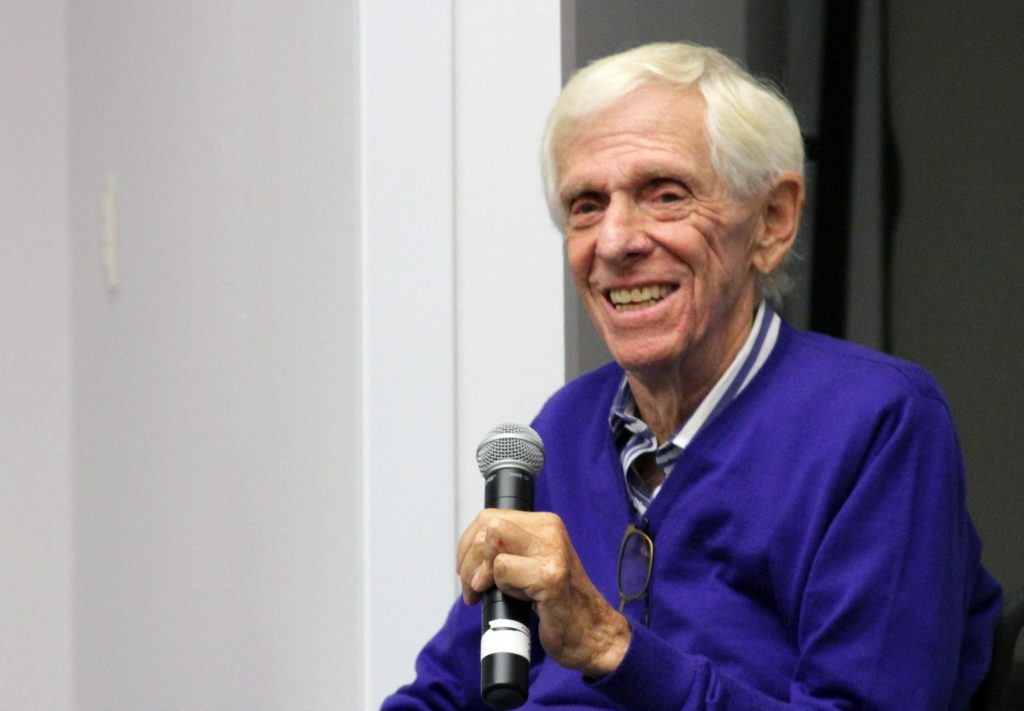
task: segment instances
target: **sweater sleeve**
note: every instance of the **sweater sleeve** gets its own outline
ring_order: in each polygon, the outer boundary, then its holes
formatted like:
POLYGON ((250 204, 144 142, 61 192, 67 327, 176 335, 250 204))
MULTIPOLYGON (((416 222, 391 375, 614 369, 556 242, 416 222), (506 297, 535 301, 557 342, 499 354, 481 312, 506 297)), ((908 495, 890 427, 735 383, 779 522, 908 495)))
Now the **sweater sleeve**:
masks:
POLYGON ((614 701, 623 708, 643 708, 651 711, 677 709, 692 711, 703 709, 742 711, 772 711, 799 708, 770 697, 748 686, 737 683, 720 674, 706 657, 682 653, 644 627, 635 627, 629 648, 623 661, 615 672, 599 680, 590 682, 591 687, 614 701))
POLYGON ((987 668, 990 637, 999 606, 999 587, 978 564, 980 545, 965 508, 962 464, 949 412, 941 397, 926 395, 895 402, 880 419, 868 451, 860 454, 858 474, 831 519, 813 557, 793 629, 799 656, 788 688, 788 699, 774 699, 722 673, 710 659, 674 648, 645 627, 635 628, 626 658, 614 673, 589 685, 625 708, 733 711, 770 711, 774 709, 863 709, 904 711, 964 708, 987 668))
POLYGON ((481 700, 479 690, 479 663, 480 605, 468 606, 458 598, 451 609, 444 625, 419 653, 415 666, 416 675, 414 681, 399 689, 384 701, 381 711, 455 711, 488 710, 481 700))
POLYGON ((801 654, 792 685, 792 699, 807 702, 824 697, 852 699, 871 709, 936 709, 964 707, 988 666, 988 643, 981 650, 971 649, 979 635, 990 641, 1000 597, 999 587, 980 566, 980 543, 966 510, 963 465, 949 409, 937 391, 926 387, 917 395, 894 401, 883 413, 854 485, 832 521, 819 548, 805 586, 797 634, 801 654))

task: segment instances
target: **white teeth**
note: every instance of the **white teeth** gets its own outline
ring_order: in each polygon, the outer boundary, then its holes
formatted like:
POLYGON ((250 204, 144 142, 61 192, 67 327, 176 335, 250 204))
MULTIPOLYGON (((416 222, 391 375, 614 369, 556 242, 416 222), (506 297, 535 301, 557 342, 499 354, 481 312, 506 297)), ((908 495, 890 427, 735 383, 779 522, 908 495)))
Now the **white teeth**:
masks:
POLYGON ((631 289, 614 289, 609 291, 609 298, 616 308, 635 307, 640 304, 647 305, 661 300, 673 290, 669 285, 650 285, 631 289))

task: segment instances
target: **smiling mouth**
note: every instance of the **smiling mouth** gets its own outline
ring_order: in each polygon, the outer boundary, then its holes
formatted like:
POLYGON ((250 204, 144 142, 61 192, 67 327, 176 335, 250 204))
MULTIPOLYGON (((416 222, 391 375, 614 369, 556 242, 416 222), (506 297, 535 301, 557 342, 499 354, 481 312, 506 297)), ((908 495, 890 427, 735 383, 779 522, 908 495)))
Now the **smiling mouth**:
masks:
POLYGON ((677 286, 669 284, 659 284, 627 289, 612 289, 606 292, 606 297, 617 311, 626 311, 643 309, 658 303, 669 294, 676 290, 677 286))

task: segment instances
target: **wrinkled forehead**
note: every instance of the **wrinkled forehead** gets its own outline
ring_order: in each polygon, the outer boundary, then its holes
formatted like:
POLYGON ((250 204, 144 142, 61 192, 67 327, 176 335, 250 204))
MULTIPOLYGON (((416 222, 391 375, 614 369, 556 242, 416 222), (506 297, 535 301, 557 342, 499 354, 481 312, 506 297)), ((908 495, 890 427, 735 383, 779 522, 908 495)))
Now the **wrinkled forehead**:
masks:
POLYGON ((706 114, 707 104, 701 92, 694 87, 683 89, 657 84, 643 86, 607 106, 577 118, 567 125, 555 149, 559 183, 565 175, 570 163, 576 163, 592 154, 628 154, 631 150, 674 153, 710 165, 710 155, 706 126, 706 114))

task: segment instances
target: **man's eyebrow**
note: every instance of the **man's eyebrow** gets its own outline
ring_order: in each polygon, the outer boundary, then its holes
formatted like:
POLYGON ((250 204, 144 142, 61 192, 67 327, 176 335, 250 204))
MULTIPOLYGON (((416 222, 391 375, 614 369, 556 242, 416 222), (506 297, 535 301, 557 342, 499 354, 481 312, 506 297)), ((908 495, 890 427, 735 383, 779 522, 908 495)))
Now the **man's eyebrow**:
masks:
POLYGON ((637 185, 645 185, 652 182, 668 180, 681 183, 685 186, 689 186, 696 182, 695 174, 693 172, 677 166, 654 165, 647 166, 636 172, 632 177, 631 182, 637 185))
POLYGON ((558 194, 560 201, 564 202, 568 202, 586 194, 597 194, 603 191, 592 183, 585 181, 577 181, 560 188, 558 194))

